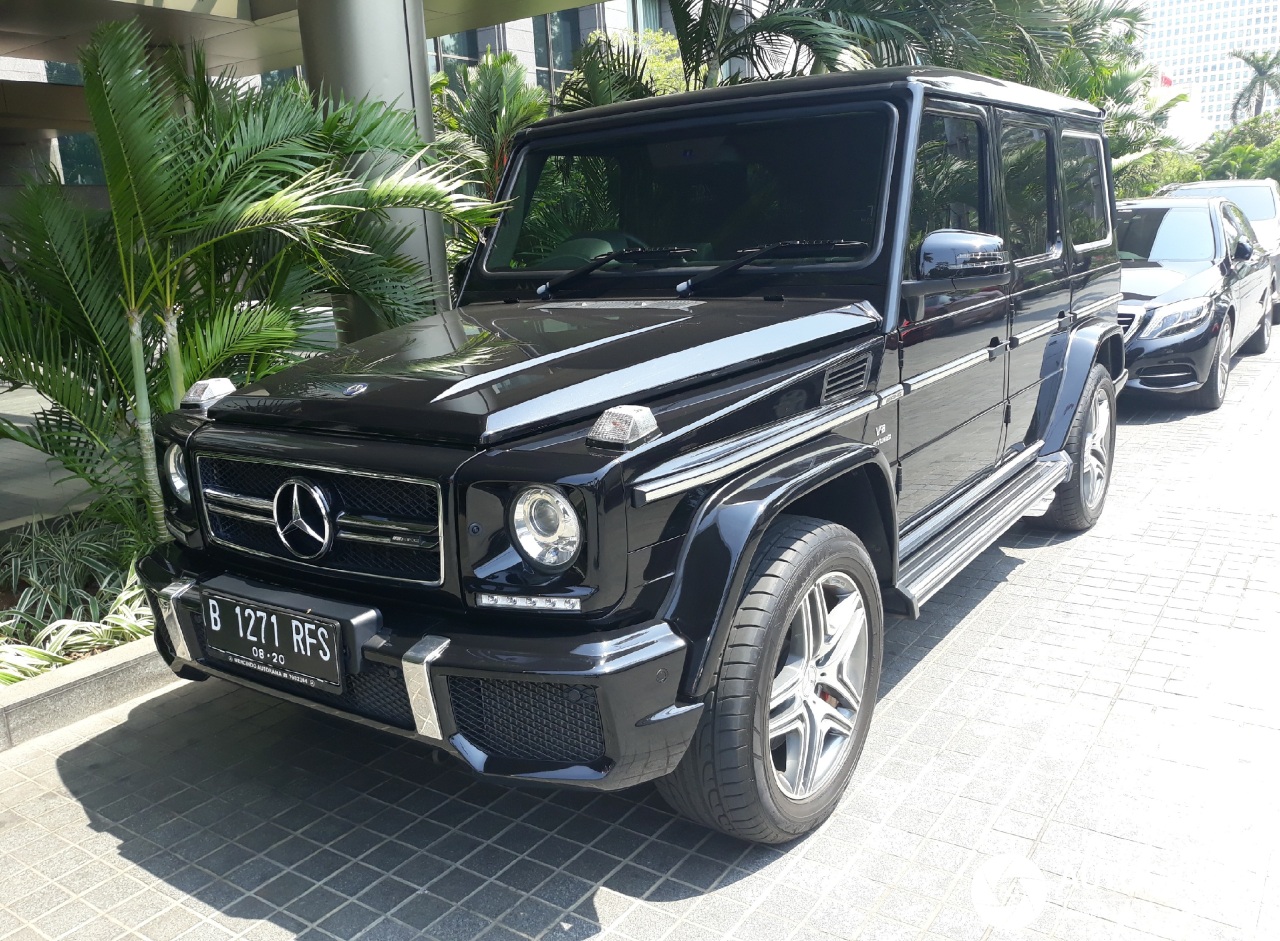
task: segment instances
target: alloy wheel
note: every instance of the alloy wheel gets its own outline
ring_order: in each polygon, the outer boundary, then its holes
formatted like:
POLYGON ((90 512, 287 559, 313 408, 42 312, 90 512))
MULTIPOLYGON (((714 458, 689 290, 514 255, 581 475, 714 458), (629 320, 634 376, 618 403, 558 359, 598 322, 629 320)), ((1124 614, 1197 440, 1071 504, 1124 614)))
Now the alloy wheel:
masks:
POLYGON ((1230 320, 1223 320, 1218 357, 1217 384, 1219 399, 1224 398, 1228 387, 1231 364, 1232 327, 1230 320))
POLYGON ((866 685, 869 661, 868 620, 863 594, 849 575, 833 570, 813 581, 791 619, 770 690, 768 732, 776 783, 785 796, 801 801, 821 791, 838 771, 854 742, 856 723, 866 685))
POLYGON ((1085 503, 1091 510, 1097 507, 1106 494, 1111 460, 1110 451, 1114 418, 1112 404, 1103 385, 1094 391, 1086 421, 1081 471, 1082 479, 1082 495, 1085 503))

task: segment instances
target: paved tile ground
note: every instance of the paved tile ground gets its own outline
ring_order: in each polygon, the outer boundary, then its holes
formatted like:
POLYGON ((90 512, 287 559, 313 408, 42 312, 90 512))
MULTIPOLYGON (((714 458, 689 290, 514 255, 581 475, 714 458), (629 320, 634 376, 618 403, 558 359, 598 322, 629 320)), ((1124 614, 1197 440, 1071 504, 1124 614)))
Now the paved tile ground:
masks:
MULTIPOLYGON (((44 455, 12 440, 0 440, 0 529, 31 518, 57 515, 84 500, 84 486, 77 482, 61 480, 66 476, 61 469, 47 460, 44 455)), ((0 417, 20 425, 28 424, 32 415, 45 404, 39 396, 27 389, 7 390, 0 388, 0 417)))
POLYGON ((834 818, 812 837, 782 849, 748 847, 671 818, 650 787, 605 797, 498 788, 432 762, 431 754, 217 682, 180 685, 0 756, 0 938, 292 939, 673 939, 1061 939, 1065 941, 1272 941, 1280 936, 1280 695, 1273 678, 1280 658, 1279 356, 1264 359, 1241 359, 1226 408, 1209 416, 1133 400, 1123 405, 1117 482, 1102 524, 1085 536, 1052 539, 1020 526, 980 558, 916 620, 892 623, 884 684, 871 739, 852 788, 834 818))

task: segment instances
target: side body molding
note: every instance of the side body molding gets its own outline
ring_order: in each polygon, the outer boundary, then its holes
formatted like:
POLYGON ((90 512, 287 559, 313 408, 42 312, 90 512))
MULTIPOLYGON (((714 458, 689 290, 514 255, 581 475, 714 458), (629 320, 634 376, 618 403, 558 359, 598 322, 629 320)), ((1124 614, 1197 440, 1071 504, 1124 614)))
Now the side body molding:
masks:
POLYGON ((888 532, 891 573, 897 569, 897 521, 892 495, 892 472, 883 454, 875 447, 828 434, 755 467, 752 471, 724 483, 705 500, 686 538, 671 589, 659 615, 690 643, 681 688, 683 696, 701 699, 712 686, 737 603, 744 587, 753 556, 767 528, 793 501, 861 467, 870 467, 877 502, 888 532))
POLYGON ((1117 392, 1123 384, 1124 364, 1123 332, 1115 320, 1093 317, 1080 323, 1070 332, 1064 357, 1062 378, 1048 419, 1045 424, 1044 443, 1040 453, 1046 455, 1062 450, 1090 371, 1096 362, 1102 363, 1117 382, 1117 392))

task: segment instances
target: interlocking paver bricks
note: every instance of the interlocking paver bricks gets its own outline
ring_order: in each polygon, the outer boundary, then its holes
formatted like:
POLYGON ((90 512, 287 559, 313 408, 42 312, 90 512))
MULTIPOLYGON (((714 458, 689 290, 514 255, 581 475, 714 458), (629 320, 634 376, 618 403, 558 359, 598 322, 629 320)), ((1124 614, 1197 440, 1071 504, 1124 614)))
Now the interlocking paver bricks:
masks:
POLYGON ((1273 941, 1280 936, 1280 693, 1273 680, 1280 653, 1280 356, 1239 359, 1228 405, 1215 414, 1192 413, 1150 400, 1121 400, 1116 484, 1096 529, 1069 539, 1019 525, 934 599, 919 621, 891 620, 877 717, 852 787, 833 819, 817 833, 788 847, 748 847, 672 818, 650 786, 611 796, 517 789, 479 782, 418 748, 215 681, 181 684, 0 755, 0 939, 105 939, 523 939, 910 941, 1273 941), (975 902, 992 860, 1031 860, 1044 903, 1021 926, 1006 926, 975 902))

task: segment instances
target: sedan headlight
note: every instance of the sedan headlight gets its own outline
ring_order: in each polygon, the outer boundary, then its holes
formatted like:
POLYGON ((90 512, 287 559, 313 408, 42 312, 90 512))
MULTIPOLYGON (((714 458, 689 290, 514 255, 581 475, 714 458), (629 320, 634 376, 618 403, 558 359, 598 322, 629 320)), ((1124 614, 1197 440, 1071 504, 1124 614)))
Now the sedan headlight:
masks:
POLYGON ((1156 309, 1151 316, 1150 322, 1143 328, 1140 337, 1150 339, 1165 337, 1190 331, 1202 325, 1210 319, 1213 309, 1213 298, 1194 298, 1169 304, 1156 309))
POLYGON ((183 451, 178 445, 174 444, 166 449, 164 457, 164 467, 170 489, 179 500, 185 504, 191 504, 191 495, 183 451))
POLYGON ((543 486, 532 486, 520 491, 512 507, 511 518, 512 535, 522 555, 535 567, 546 572, 559 572, 571 565, 580 550, 582 542, 582 530, 577 513, 567 497, 557 489, 543 486))

